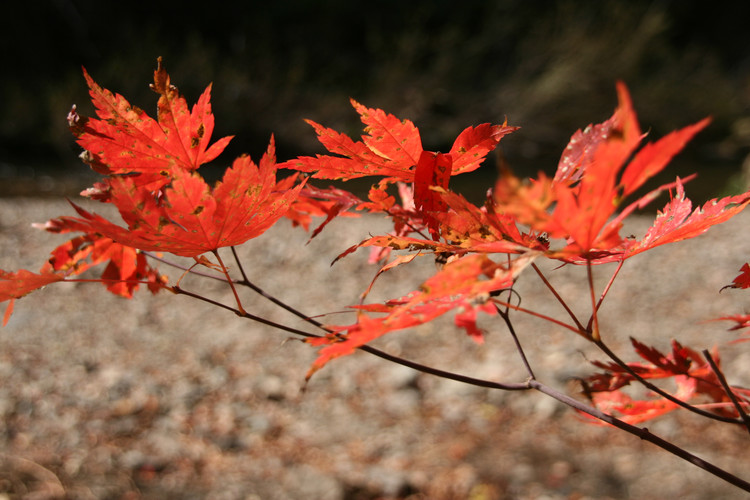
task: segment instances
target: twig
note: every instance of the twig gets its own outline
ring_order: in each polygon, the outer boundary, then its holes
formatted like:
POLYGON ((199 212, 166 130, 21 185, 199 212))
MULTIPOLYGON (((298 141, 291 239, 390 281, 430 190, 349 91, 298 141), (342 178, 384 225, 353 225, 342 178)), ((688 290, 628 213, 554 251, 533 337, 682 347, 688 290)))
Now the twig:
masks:
POLYGON ((722 372, 707 349, 703 349, 702 354, 707 360, 712 369, 718 378, 724 390, 729 397, 749 432, 750 432, 750 419, 727 382, 722 372))
POLYGON ((583 336, 588 340, 590 340, 588 336, 582 334, 580 330, 574 326, 569 325, 561 321, 543 314, 515 305, 500 300, 496 298, 491 298, 492 302, 498 305, 518 311, 544 320, 570 330, 575 333, 583 336))
POLYGON ((330 330, 325 328, 323 324, 273 296, 262 289, 249 280, 245 272, 240 260, 234 247, 231 247, 234 257, 243 278, 242 281, 236 281, 235 283, 249 288, 264 298, 270 301, 279 307, 307 322, 329 333, 334 333, 330 330))
POLYGON ((532 368, 527 358, 524 350, 517 335, 510 319, 509 310, 507 307, 505 311, 500 309, 498 305, 494 304, 497 311, 500 316, 504 321, 514 342, 523 364, 530 378, 535 379, 536 378, 532 368))

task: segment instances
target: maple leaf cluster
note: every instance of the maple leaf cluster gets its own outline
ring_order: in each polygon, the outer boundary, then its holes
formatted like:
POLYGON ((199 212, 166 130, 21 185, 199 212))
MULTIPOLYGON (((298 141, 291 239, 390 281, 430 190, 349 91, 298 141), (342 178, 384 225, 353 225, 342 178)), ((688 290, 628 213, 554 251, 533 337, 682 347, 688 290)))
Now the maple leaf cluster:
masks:
MULTIPOLYGON (((392 250, 408 251, 382 266, 376 275, 429 254, 445 265, 433 279, 473 284, 447 297, 427 282, 409 296, 380 305, 358 306, 357 322, 350 325, 328 325, 336 333, 310 343, 325 346, 312 370, 386 333, 424 323, 451 310, 458 310, 455 322, 477 340, 483 338, 476 324, 477 311, 495 315, 495 305, 506 305, 488 293, 511 287, 516 276, 536 258, 551 258, 567 263, 594 265, 609 262, 620 262, 660 245, 695 237, 740 212, 750 201, 748 193, 711 201, 694 210, 690 200, 686 198, 682 178, 656 188, 625 204, 652 177, 661 172, 692 137, 709 123, 708 118, 646 145, 626 87, 618 83, 619 105, 610 119, 575 132, 561 157, 555 176, 522 181, 505 169, 483 205, 478 207, 450 189, 450 177, 476 169, 504 136, 518 129, 514 126, 484 124, 466 129, 457 138, 449 153, 423 151, 418 129, 410 122, 351 101, 365 126, 365 135, 358 141, 309 120, 320 141, 331 154, 296 158, 281 165, 313 174, 313 178, 348 180, 365 176, 381 177, 369 192, 368 199, 352 206, 374 213, 384 213, 394 221, 394 232, 370 237, 340 254, 340 258, 362 247, 372 247, 371 261, 386 261, 392 250), (653 225, 640 240, 619 235, 624 219, 668 190, 673 193, 670 201, 657 215, 653 225), (397 182, 400 205, 386 187, 397 182), (477 264, 475 254, 482 255, 483 265, 470 265, 462 262, 468 259, 477 264), (501 257, 496 263, 489 256, 501 257), (377 317, 367 313, 386 313, 377 317)), ((596 338, 598 333, 578 332, 596 338)))
MULTIPOLYGON (((196 265, 214 266, 202 255, 242 244, 261 235, 283 217, 309 231, 314 216, 325 218, 310 236, 315 238, 333 218, 370 213, 388 217, 394 223, 392 232, 371 236, 341 253, 336 260, 361 248, 370 247, 370 262, 382 264, 359 304, 351 306, 357 317, 351 324, 325 325, 327 334, 307 341, 322 348, 309 374, 390 332, 415 327, 454 311, 456 324, 480 343, 484 334, 477 324, 478 314, 496 315, 515 307, 501 297, 538 258, 585 266, 624 261, 658 246, 694 237, 737 214, 750 203, 749 193, 712 200, 694 210, 680 178, 635 197, 708 122, 707 118, 646 145, 625 84, 616 85, 619 104, 610 119, 575 132, 560 158, 555 175, 523 180, 501 167, 499 179, 479 206, 451 189, 451 177, 476 170, 507 135, 518 129, 505 123, 470 126, 459 133, 448 153, 425 150, 417 127, 412 122, 350 100, 365 127, 359 141, 308 119, 328 154, 303 156, 277 164, 273 137, 257 165, 247 155, 236 158, 218 183, 210 187, 197 170, 218 157, 233 137, 210 141, 214 128, 209 85, 191 109, 159 61, 152 88, 159 95, 156 120, 124 98, 99 86, 84 69, 97 118, 80 116, 74 106, 67 118, 72 132, 84 152, 81 158, 104 178, 81 195, 114 207, 122 218, 118 223, 73 203, 77 215, 55 218, 39 226, 54 233, 80 233, 55 249, 38 273, 0 271, 0 301, 9 301, 3 321, 8 322, 15 299, 53 282, 69 280, 102 263, 105 268, 98 279, 112 292, 128 298, 143 283, 154 293, 170 285, 150 262, 149 257, 164 253, 195 259, 196 265), (423 257, 433 258, 440 269, 409 294, 376 305, 363 302, 379 275, 423 257), (671 197, 642 238, 620 235, 624 219, 667 191, 671 197), (374 180, 364 200, 341 188, 319 188, 311 182, 320 179, 347 181, 365 176, 374 180), (276 179, 280 167, 294 171, 290 177, 276 179)), ((674 378, 680 398, 706 397, 722 412, 733 412, 702 355, 675 343, 669 356, 634 341, 636 352, 650 364, 597 364, 606 371, 586 380, 587 393, 598 406, 622 413, 634 423, 677 407, 669 401, 636 402, 619 391, 636 378, 674 378)), ((573 325, 547 318, 596 343, 600 340, 596 313, 600 304, 593 304, 589 322, 573 317, 573 325)), ((746 263, 730 288, 750 288, 750 268, 746 263)), ((731 316, 740 328, 750 325, 749 316, 731 316)), ((231 287, 233 281, 223 264, 221 269, 231 287)))
MULTIPOLYGON (((636 352, 646 363, 635 362, 622 366, 612 362, 593 361, 593 365, 605 371, 588 376, 583 382, 584 393, 601 409, 611 414, 618 414, 623 421, 633 424, 640 423, 679 409, 680 405, 676 402, 657 395, 643 399, 634 399, 620 389, 638 380, 672 379, 676 386, 675 397, 681 401, 694 403, 696 407, 709 408, 718 415, 730 417, 737 416, 734 405, 726 391, 722 386, 717 374, 702 354, 682 345, 674 339, 672 343, 672 352, 665 354, 632 338, 630 339, 636 352)), ((750 405, 750 390, 739 387, 731 387, 733 394, 745 405, 750 405)), ((712 357, 718 365, 719 355, 715 348, 712 357)))
MULTIPOLYGON (((209 85, 191 110, 170 79, 160 60, 151 87, 159 95, 156 121, 122 96, 102 88, 83 70, 98 118, 81 117, 74 106, 68 117, 70 129, 83 149, 82 159, 105 177, 93 187, 81 193, 86 197, 116 207, 126 227, 72 204, 79 217, 59 217, 38 226, 55 233, 79 232, 83 234, 56 248, 38 274, 23 270, 16 273, 0 271, 0 301, 10 300, 4 319, 7 324, 15 299, 52 282, 69 279, 98 264, 107 264, 99 279, 112 292, 129 298, 142 282, 154 293, 167 285, 167 279, 148 263, 144 251, 166 252, 192 258, 228 246, 239 245, 261 234, 287 213, 298 198, 305 182, 293 177, 276 182, 274 138, 257 166, 247 155, 237 158, 217 185, 211 188, 196 171, 202 165, 215 159, 233 137, 225 137, 211 144, 215 120, 211 110, 209 85)), ((307 218, 328 208, 331 202, 311 200, 294 211, 299 224, 307 224, 307 218)))

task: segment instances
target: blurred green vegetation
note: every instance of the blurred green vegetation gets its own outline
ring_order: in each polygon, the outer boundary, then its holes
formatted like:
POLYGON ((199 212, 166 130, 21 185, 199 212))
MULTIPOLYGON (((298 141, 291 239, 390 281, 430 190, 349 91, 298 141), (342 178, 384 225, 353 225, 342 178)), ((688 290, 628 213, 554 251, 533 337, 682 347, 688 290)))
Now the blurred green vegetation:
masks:
MULTIPOLYGON (((85 116, 93 114, 80 69, 83 64, 98 82, 147 110, 155 109, 156 96, 147 88, 158 56, 162 56, 173 81, 192 103, 210 81, 217 124, 215 137, 232 134, 237 137, 218 164, 227 165, 233 156, 245 152, 257 157, 264 151, 271 133, 276 135, 279 159, 322 152, 313 132, 301 119, 308 118, 358 137, 362 126, 349 104, 348 97, 416 122, 427 149, 446 150, 463 127, 506 119, 523 129, 502 140, 503 152, 513 168, 522 175, 553 171, 565 144, 574 130, 608 118, 616 105, 615 80, 624 80, 629 85, 642 126, 655 138, 711 114, 715 121, 679 158, 665 179, 699 170, 702 178, 687 188, 698 199, 716 194, 732 178, 736 186, 745 182, 736 177, 750 149, 750 53, 747 34, 750 5, 677 1, 449 1, 413 2, 289 1, 229 3, 44 0, 6 5, 2 40, 4 68, 0 82, 0 195, 74 193, 86 186, 86 168, 76 159, 80 151, 67 131, 66 114, 74 102, 85 116)), ((458 184, 461 189, 487 189, 495 175, 491 162, 458 184)))

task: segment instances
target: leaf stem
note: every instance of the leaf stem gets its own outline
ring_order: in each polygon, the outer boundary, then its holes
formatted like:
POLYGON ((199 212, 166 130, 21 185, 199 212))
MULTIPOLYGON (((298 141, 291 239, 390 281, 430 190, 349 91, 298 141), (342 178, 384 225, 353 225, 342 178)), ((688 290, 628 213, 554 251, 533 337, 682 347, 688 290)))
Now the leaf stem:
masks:
MULTIPOLYGON (((610 278, 601 295, 596 305, 595 311, 598 312, 602 304, 604 299, 608 293, 615 279, 619 273, 625 263, 624 259, 619 261, 618 265, 614 272, 610 278)), ((593 315, 587 326, 590 330, 592 326, 593 315)))
POLYGON ((531 262, 531 266, 543 282, 563 307, 579 329, 578 333, 588 339, 590 339, 587 331, 567 304, 557 291, 547 279, 535 263, 531 262))
POLYGON ((590 340, 588 336, 582 334, 580 330, 574 326, 569 325, 559 320, 531 310, 505 302, 495 298, 491 300, 496 304, 502 306, 537 317, 544 320, 568 329, 577 334, 582 335, 588 340, 590 340))
POLYGON ((242 305, 241 301, 234 285, 233 281, 229 275, 228 271, 219 254, 218 250, 213 250, 212 252, 217 259, 220 265, 229 285, 234 296, 239 310, 243 315, 247 314, 242 305))
POLYGON ((601 338, 600 335, 597 309, 598 311, 598 305, 596 299, 593 278, 593 273, 591 260, 587 259, 586 268, 591 301, 592 313, 589 323, 591 327, 586 331, 590 331, 591 338, 594 342, 598 342, 601 338))

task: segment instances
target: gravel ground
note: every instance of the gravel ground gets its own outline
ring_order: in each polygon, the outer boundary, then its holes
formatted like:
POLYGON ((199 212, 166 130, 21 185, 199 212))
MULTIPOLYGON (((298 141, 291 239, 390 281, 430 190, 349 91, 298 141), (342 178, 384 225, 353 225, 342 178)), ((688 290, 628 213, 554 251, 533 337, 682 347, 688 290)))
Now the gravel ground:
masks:
MULTIPOLYGON (((639 439, 607 427, 586 424, 573 411, 540 394, 491 391, 419 374, 363 353, 333 362, 305 384, 304 377, 316 351, 282 333, 188 298, 140 291, 132 301, 110 296, 99 284, 56 284, 18 301, 9 325, 0 332, 0 498, 41 499, 370 499, 421 498, 440 499, 743 498, 737 489, 639 439)), ((747 312, 748 295, 738 291, 718 292, 750 257, 749 213, 713 230, 712 236, 654 250, 627 263, 602 312, 603 337, 629 360, 629 334, 665 350, 673 335, 698 350, 735 339, 726 324, 700 322, 727 313, 747 312)), ((309 245, 302 230, 289 231, 286 221, 240 250, 252 281, 312 315, 327 313, 356 302, 375 271, 359 253, 329 267, 335 254, 384 226, 380 218, 340 219, 309 245)), ((380 339, 378 346, 389 352, 454 371, 499 381, 521 382, 525 375, 508 337, 497 323, 486 322, 487 342, 480 347, 444 322, 380 339)), ((590 373, 586 360, 600 358, 582 339, 540 321, 516 315, 516 327, 540 380, 576 395, 574 377, 590 373)), ((0 199, 0 269, 37 268, 60 238, 31 229, 29 223, 73 212, 64 202, 26 199, 0 199)), ((650 430, 748 479, 747 432, 681 413, 648 423, 650 430)), ((427 261, 386 273, 373 293, 373 300, 411 291, 435 266, 427 261)), ((549 268, 551 279, 576 307, 585 308, 582 268, 549 268)), ((560 310, 530 273, 518 280, 524 306, 563 318, 560 310)), ((732 383, 750 386, 750 354, 745 343, 724 350, 723 365, 732 383)), ((305 325, 248 293, 244 305, 252 312, 305 329, 305 325)), ((190 277, 182 285, 231 304, 231 295, 218 284, 190 277)), ((637 220, 626 230, 641 235, 649 221, 637 220)), ((325 318, 332 323, 349 319, 340 314, 325 318)), ((604 268, 598 275, 600 288, 607 278, 604 268)))

